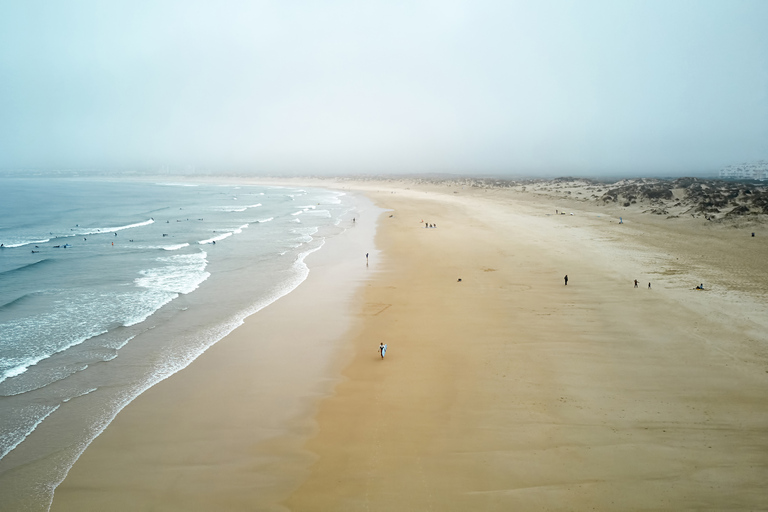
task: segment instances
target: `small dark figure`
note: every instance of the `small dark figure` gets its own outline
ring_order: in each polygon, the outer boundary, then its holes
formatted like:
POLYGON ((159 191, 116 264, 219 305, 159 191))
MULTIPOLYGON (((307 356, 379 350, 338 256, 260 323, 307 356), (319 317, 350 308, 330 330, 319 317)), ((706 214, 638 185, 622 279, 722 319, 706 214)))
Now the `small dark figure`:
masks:
POLYGON ((385 354, 386 346, 382 343, 380 343, 379 351, 382 359, 384 358, 385 354))
POLYGON ((457 282, 462 282, 462 279, 460 278, 458 278, 457 282))
POLYGON ((651 289, 651 284, 649 281, 648 285, 648 289, 651 289))
POLYGON ((636 278, 634 281, 634 288, 638 288, 638 281, 636 278))
POLYGON ((568 283, 568 277, 569 276, 565 275, 564 280, 566 287, 568 283))

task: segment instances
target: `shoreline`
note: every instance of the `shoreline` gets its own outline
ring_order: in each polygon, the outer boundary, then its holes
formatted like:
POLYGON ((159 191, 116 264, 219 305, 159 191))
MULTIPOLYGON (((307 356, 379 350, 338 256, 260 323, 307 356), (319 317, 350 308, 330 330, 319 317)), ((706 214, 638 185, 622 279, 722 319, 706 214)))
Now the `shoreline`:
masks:
MULTIPOLYGON (((192 245, 187 252, 194 253, 194 262, 206 266, 203 284, 193 293, 180 293, 153 312, 145 321, 131 325, 117 321, 103 334, 89 339, 38 364, 18 379, 3 384, 3 431, 10 435, 22 432, 23 441, 0 461, 0 507, 16 510, 48 510, 54 490, 84 450, 125 406, 150 387, 182 369, 252 314, 292 290, 307 278, 308 272, 304 259, 323 245, 323 241, 347 229, 352 217, 345 221, 339 216, 357 204, 355 197, 339 201, 341 194, 320 189, 313 191, 307 188, 309 196, 324 204, 327 200, 331 213, 327 219, 308 219, 300 224, 288 224, 283 231, 285 244, 273 237, 260 242, 259 230, 282 231, 270 222, 265 228, 255 223, 251 230, 244 230, 242 220, 231 223, 245 232, 237 234, 238 245, 192 245), (56 406, 55 411, 40 422, 34 415, 47 406, 56 406), (40 386, 30 386, 38 376, 44 379, 50 374, 52 378, 40 386), (314 230, 311 225, 321 226, 311 241, 305 234, 314 230), (263 254, 276 254, 274 259, 264 258, 263 254), (69 375, 61 370, 74 369, 69 375)), ((192 257, 158 250, 163 247, 150 247, 143 268, 155 269, 154 260, 183 265, 173 271, 172 290, 186 271, 201 270, 182 266, 192 257)), ((193 230, 181 228, 178 232, 168 230, 171 235, 189 235, 193 230)), ((197 196, 202 189, 177 188, 173 190, 193 191, 197 196)), ((291 214, 294 204, 285 197, 286 207, 291 214)), ((291 192, 271 191, 278 199, 291 192)), ((220 184, 211 184, 214 192, 223 190, 220 184)), ((204 205, 207 196, 204 192, 198 204, 204 205)), ((202 240, 207 236, 194 236, 193 240, 202 240)), ((96 314, 91 316, 95 322, 101 318, 96 314)), ((166 224, 166 218, 155 219, 166 224)), ((264 218, 256 213, 252 218, 264 218)))
MULTIPOLYGON (((213 390, 196 402, 178 379, 148 396, 123 424, 105 432, 105 446, 91 452, 90 472, 64 482, 51 510, 96 510, 108 503, 162 504, 163 509, 322 510, 427 510, 508 509, 590 510, 720 508, 747 510, 768 506, 762 484, 768 476, 767 375, 765 273, 756 275, 767 249, 744 240, 741 232, 681 220, 673 224, 628 215, 620 227, 613 211, 564 199, 499 190, 466 190, 428 184, 376 182, 331 182, 320 180, 304 184, 360 193, 391 213, 382 216, 376 234, 375 273, 343 307, 332 312, 312 310, 318 325, 328 326, 338 315, 349 320, 349 328, 331 334, 335 363, 311 392, 300 397, 302 419, 260 442, 243 441, 257 436, 241 427, 243 417, 235 402, 219 403, 213 390), (156 485, 98 474, 115 466, 114 454, 127 455, 124 471, 153 466, 156 485), (234 433, 230 446, 208 447, 208 432, 234 433), (158 429, 149 411, 166 408, 176 424, 158 429), (706 275, 712 289, 698 294, 686 284, 706 275), (566 205, 576 216, 553 217, 554 209, 566 205), (390 344, 385 361, 376 354, 379 341, 390 344), (212 466, 199 466, 198 451, 208 452, 212 466), (653 289, 632 289, 635 277, 653 289), (425 230, 421 220, 439 225, 425 230), (708 242, 715 233, 724 240, 708 242), (222 476, 238 476, 227 484, 222 476)), ((183 377, 189 382, 218 375, 216 369, 230 367, 240 390, 253 391, 246 377, 259 362, 247 351, 222 347, 183 377)), ((292 338, 286 297, 237 335, 256 327, 278 340, 292 338)), ((272 372, 271 382, 283 384, 297 369, 284 366, 272 372)), ((322 304, 326 298, 308 284, 306 304, 322 304)), ((292 357, 289 350, 274 359, 284 363, 292 357)), ((298 409, 279 403, 287 416, 298 409)), ((244 347, 243 339, 225 345, 244 347)))
POLYGON ((371 246, 378 210, 362 196, 354 199, 357 218, 345 231, 326 240, 324 246, 305 257, 310 274, 296 289, 245 319, 244 323, 225 336, 183 370, 150 388, 128 404, 82 454, 55 492, 51 510, 117 510, 121 505, 132 511, 141 503, 163 503, 163 509, 188 509, 210 502, 200 496, 209 479, 224 483, 228 476, 240 493, 221 487, 219 497, 236 507, 257 499, 264 503, 274 502, 284 489, 293 480, 287 476, 301 471, 311 457, 299 449, 299 442, 312 428, 312 410, 318 398, 329 392, 344 356, 342 333, 354 325, 344 310, 371 268, 365 268, 365 252, 376 253, 371 246), (291 453, 281 464, 282 480, 273 477, 273 452, 277 444, 291 453), (228 418, 237 425, 217 424, 209 414, 228 418), (244 444, 256 454, 249 460, 242 451, 244 444), (258 486, 244 479, 261 475, 258 486), (335 323, 324 322, 323 315, 333 318, 335 323), (201 431, 210 442, 201 444, 201 431), (207 404, 207 414, 197 404, 207 404), (325 298, 316 304, 318 292, 325 298))

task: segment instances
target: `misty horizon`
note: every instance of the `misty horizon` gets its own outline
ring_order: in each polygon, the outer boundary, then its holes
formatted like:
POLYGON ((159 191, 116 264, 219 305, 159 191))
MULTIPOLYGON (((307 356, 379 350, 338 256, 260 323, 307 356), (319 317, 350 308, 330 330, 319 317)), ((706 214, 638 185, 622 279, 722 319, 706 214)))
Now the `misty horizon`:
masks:
POLYGON ((325 3, 229 2, 217 6, 202 2, 84 2, 72 5, 31 2, 0 6, 0 169, 13 172, 68 170, 288 175, 429 174, 523 177, 714 176, 725 166, 768 159, 768 3, 759 1, 651 2, 419 2, 403 5, 330 1, 325 3))

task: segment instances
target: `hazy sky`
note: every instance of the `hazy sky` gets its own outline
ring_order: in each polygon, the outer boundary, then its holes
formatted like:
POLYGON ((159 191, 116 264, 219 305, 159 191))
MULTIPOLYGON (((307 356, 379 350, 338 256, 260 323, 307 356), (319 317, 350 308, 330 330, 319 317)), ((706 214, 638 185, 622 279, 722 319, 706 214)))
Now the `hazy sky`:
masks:
POLYGON ((107 1, 22 1, 0 1, 0 168, 69 167, 184 167, 300 173, 423 172, 542 174, 701 174, 715 171, 724 165, 768 158, 768 1, 426 1, 107 1))

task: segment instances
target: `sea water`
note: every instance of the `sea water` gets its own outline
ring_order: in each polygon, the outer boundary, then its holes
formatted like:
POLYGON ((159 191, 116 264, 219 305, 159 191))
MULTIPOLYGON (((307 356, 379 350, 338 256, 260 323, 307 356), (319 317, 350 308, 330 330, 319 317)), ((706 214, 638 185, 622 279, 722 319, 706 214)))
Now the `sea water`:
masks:
POLYGON ((46 510, 53 490, 89 442, 101 432, 122 407, 152 385, 180 370, 255 312, 294 289, 309 274, 303 258, 343 229, 354 207, 343 193, 326 190, 245 185, 73 179, 0 179, 0 485, 0 503, 12 493, 25 492, 24 506, 46 510))

